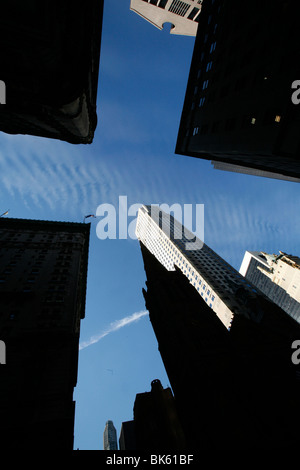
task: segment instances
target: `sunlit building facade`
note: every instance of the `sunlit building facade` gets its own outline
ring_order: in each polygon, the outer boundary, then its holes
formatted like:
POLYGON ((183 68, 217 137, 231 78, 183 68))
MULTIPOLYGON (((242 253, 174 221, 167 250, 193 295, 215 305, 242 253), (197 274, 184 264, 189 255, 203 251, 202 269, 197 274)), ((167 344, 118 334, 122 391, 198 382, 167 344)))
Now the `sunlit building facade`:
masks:
POLYGON ((168 271, 174 271, 176 266, 180 269, 206 303, 215 313, 227 328, 230 328, 234 314, 247 311, 250 318, 260 317, 260 310, 257 304, 256 309, 247 305, 255 300, 257 291, 251 283, 246 281, 244 277, 229 264, 172 216, 164 212, 157 206, 144 206, 139 209, 137 221, 136 232, 137 237, 160 262, 168 271))
POLYGON ((203 0, 131 0, 130 9, 159 29, 162 30, 165 23, 171 23, 172 25, 170 33, 174 34, 191 36, 195 36, 197 32, 198 24, 203 0))
POLYGON ((288 314, 300 323, 300 257, 289 255, 280 251, 280 255, 274 255, 256 251, 246 251, 240 269, 240 273, 275 303, 279 306, 288 314))

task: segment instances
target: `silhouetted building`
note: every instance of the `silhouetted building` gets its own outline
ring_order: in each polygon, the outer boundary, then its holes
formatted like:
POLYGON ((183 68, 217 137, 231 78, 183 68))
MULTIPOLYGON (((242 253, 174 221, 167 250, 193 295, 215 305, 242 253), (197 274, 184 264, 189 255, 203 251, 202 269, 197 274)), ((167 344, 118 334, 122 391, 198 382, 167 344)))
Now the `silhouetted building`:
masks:
POLYGON ((118 450, 117 439, 117 435, 116 430, 114 426, 113 421, 109 420, 106 423, 103 435, 103 442, 104 450, 118 450))
POLYGON ((300 106, 295 105, 292 100, 293 90, 292 85, 300 76, 300 39, 294 0, 263 2, 256 0, 249 2, 242 2, 235 0, 204 0, 199 18, 199 22, 175 152, 179 154, 213 161, 215 165, 222 162, 222 168, 230 170, 242 172, 241 166, 245 168, 245 173, 258 171, 271 177, 273 172, 283 179, 300 178, 300 106))
POLYGON ((85 306, 90 224, 57 222, 38 220, 0 218, 0 339, 6 344, 6 364, 0 367, 0 442, 3 449, 53 449, 72 450, 73 446, 75 402, 73 400, 73 391, 77 381, 78 354, 80 322, 85 316, 85 306))
POLYGON ((0 107, 0 130, 10 134, 26 134, 59 139, 75 144, 86 144, 92 142, 97 122, 96 106, 103 9, 103 0, 93 0, 77 3, 70 0, 45 0, 39 3, 34 0, 5 2, 1 5, 0 27, 0 55, 1 59, 0 78, 6 85, 6 104, 0 107))
POLYGON ((123 422, 122 422, 120 434, 119 439, 119 449, 122 450, 136 450, 135 426, 134 420, 123 422))
POLYGON ((137 394, 134 405, 134 418, 136 441, 136 449, 142 451, 175 451, 184 450, 186 446, 185 438, 181 424, 179 420, 173 395, 170 388, 163 389, 161 382, 158 379, 151 382, 151 391, 137 394))
POLYGON ((162 30, 165 23, 171 23, 172 27, 170 33, 175 34, 192 36, 196 35, 201 10, 202 0, 139 0, 131 0, 130 9, 159 29, 162 30))
POLYGON ((290 255, 280 251, 280 255, 273 255, 262 252, 252 251, 246 251, 240 270, 240 273, 254 285, 270 299, 284 310, 288 314, 300 323, 300 261, 299 257, 290 255))
POLYGON ((277 306, 263 296, 260 300, 263 313, 255 320, 241 313, 234 316, 229 332, 177 267, 174 271, 168 271, 141 242, 141 247, 147 279, 147 289, 144 294, 151 321, 158 343, 158 347, 171 384, 179 417, 183 427, 189 448, 198 450, 213 449, 233 450, 262 448, 266 449, 291 448, 297 446, 297 430, 299 415, 299 384, 298 380, 299 366, 295 366, 291 360, 291 344, 300 334, 299 325, 277 306))

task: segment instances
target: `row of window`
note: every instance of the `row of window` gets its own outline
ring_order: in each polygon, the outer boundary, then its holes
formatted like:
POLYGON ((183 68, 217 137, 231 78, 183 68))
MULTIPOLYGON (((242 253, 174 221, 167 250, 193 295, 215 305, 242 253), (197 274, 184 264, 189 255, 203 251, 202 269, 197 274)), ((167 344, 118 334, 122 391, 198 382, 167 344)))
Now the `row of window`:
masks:
MULTIPOLYGON (((201 126, 197 126, 192 129, 192 135, 194 136, 199 134, 202 135, 211 134, 230 131, 249 128, 252 126, 263 125, 265 126, 270 124, 277 125, 281 122, 282 118, 281 114, 273 114, 271 118, 269 113, 266 113, 267 117, 264 119, 257 119, 256 117, 246 116, 241 117, 240 119, 236 118, 229 118, 222 121, 220 120, 210 124, 206 123, 201 126)), ((189 129, 186 134, 189 135, 189 129)))

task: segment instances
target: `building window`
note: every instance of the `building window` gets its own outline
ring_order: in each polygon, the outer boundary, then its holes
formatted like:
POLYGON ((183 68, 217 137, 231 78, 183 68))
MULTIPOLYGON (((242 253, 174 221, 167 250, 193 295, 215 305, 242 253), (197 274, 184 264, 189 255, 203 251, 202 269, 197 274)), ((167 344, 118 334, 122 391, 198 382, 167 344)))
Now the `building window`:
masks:
POLYGON ((225 125, 226 130, 228 130, 229 131, 234 129, 236 120, 235 118, 231 118, 226 121, 226 127, 225 125))
POLYGON ((276 115, 275 118, 275 122, 278 122, 278 124, 281 120, 281 116, 280 115, 276 115))
POLYGON ((201 130, 201 134, 203 135, 207 134, 209 129, 209 125, 208 124, 204 124, 203 126, 202 124, 201 130))
POLYGON ((206 72, 210 71, 212 67, 212 63, 214 62, 211 61, 209 62, 208 63, 206 68, 206 72))
POLYGON ((165 7, 167 3, 168 0, 160 0, 157 6, 163 9, 165 9, 165 7))
POLYGON ((200 10, 198 9, 200 8, 194 7, 190 14, 188 15, 188 19, 195 20, 196 15, 198 14, 200 10))
POLYGON ((203 83, 202 89, 205 90, 203 89, 207 89, 209 81, 210 80, 205 80, 203 83))
POLYGON ((216 41, 214 41, 211 45, 210 49, 210 53, 214 52, 216 48, 216 41))
POLYGON ((203 107, 204 103, 205 103, 205 99, 207 98, 203 97, 201 99, 200 97, 199 106, 199 107, 203 107))
POLYGON ((217 121, 213 123, 212 128, 212 133, 215 133, 219 131, 220 129, 220 121, 217 121))

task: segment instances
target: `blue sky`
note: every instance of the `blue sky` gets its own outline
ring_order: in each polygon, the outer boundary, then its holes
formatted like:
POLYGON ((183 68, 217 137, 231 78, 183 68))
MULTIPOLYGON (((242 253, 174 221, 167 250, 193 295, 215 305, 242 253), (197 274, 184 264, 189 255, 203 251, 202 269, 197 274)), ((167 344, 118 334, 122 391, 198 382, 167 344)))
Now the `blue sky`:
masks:
MULTIPOLYGON (((10 217, 81 222, 86 214, 95 213, 100 204, 109 203, 118 208, 119 195, 127 195, 129 205, 136 203, 205 204, 205 242, 238 270, 246 250, 260 250, 276 253, 280 250, 299 255, 298 235, 300 227, 299 212, 300 200, 298 184, 214 170, 210 162, 173 154, 175 147, 195 38, 169 35, 168 30, 160 31, 129 10, 129 0, 111 0, 105 1, 98 92, 98 125, 93 144, 76 146, 63 142, 28 136, 11 136, 0 132, 0 212, 10 209, 10 217)), ((81 344, 88 342, 95 335, 99 340, 80 350, 77 388, 74 395, 76 402, 75 438, 74 449, 103 449, 102 436, 107 419, 113 420, 119 434, 122 421, 132 420, 135 394, 150 390, 150 382, 158 377, 165 388, 169 383, 157 347, 157 343, 147 314, 141 315, 140 319, 122 326, 118 321, 145 310, 142 288, 145 283, 145 274, 138 242, 134 240, 98 240, 96 233, 97 220, 92 218, 86 309, 86 316, 81 325, 81 344)))

